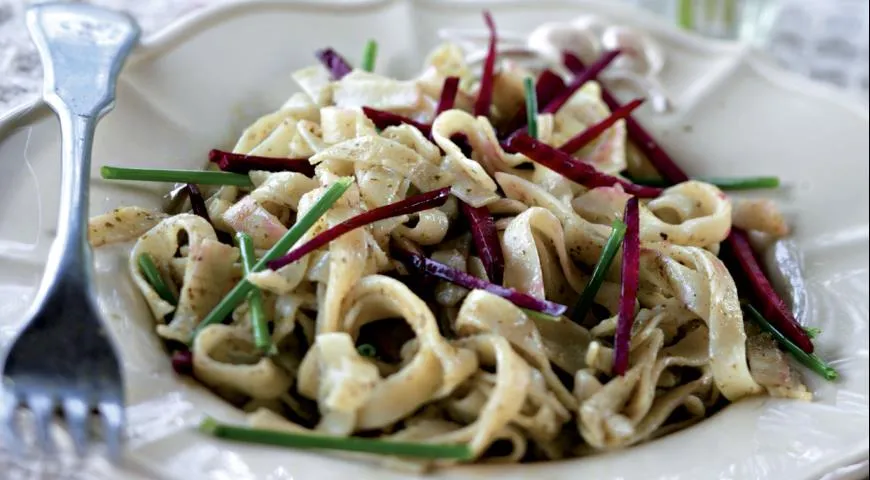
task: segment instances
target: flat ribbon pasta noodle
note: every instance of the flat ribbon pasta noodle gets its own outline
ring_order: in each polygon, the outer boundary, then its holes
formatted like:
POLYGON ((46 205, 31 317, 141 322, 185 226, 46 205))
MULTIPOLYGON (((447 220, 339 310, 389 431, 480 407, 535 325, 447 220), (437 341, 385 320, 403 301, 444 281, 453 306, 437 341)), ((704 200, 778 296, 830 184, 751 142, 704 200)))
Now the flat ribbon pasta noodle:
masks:
POLYGON ((128 265, 135 284, 143 294, 156 320, 175 311, 168 325, 157 325, 158 335, 187 343, 194 328, 232 287, 237 271, 233 266, 239 255, 236 249, 218 242, 211 226, 203 218, 190 214, 180 214, 163 220, 139 239, 132 249, 128 265), (176 308, 159 297, 139 269, 138 260, 142 254, 149 254, 160 272, 167 272, 178 248, 179 235, 186 232, 190 248, 176 308))
POLYGON ((401 113, 408 112, 414 112, 420 108, 423 102, 423 97, 417 84, 413 81, 403 81, 359 70, 355 70, 333 84, 333 102, 340 107, 360 107, 367 106, 373 108, 401 113))
POLYGON ((359 411, 370 399, 376 386, 382 381, 376 366, 358 354, 351 336, 343 332, 317 334, 315 343, 304 358, 299 370, 299 392, 306 397, 317 399, 321 417, 317 430, 336 435, 345 436, 354 432, 359 411))
MULTIPOLYGON (((548 143, 555 145, 561 145, 579 132, 609 116, 611 112, 601 98, 601 89, 597 82, 588 82, 570 98, 568 103, 555 114, 552 138, 548 143)), ((614 125, 603 132, 578 152, 577 156, 590 163, 597 169, 607 174, 616 174, 624 170, 627 164, 626 155, 627 134, 624 120, 619 120, 614 125)))
MULTIPOLYGON (((643 242, 667 241, 680 245, 705 247, 722 241, 727 237, 731 226, 731 203, 717 187, 706 183, 695 181, 688 181, 666 189, 661 196, 640 207, 640 237, 643 242)), ((573 200, 572 205, 581 216, 596 223, 610 223, 617 218, 621 218, 625 204, 630 195, 624 192, 620 186, 594 188, 573 200)))
POLYGON ((416 335, 417 347, 411 358, 405 362, 399 371, 385 378, 375 388, 368 402, 360 409, 357 428, 361 429, 384 428, 412 412, 428 401, 446 396, 477 369, 476 357, 470 350, 450 346, 440 334, 435 318, 427 306, 403 284, 391 278, 378 275, 371 275, 360 279, 342 301, 343 330, 355 336, 364 324, 390 317, 402 317, 416 335))
POLYGON ((565 235, 558 219, 546 209, 538 207, 532 207, 511 219, 502 239, 505 262, 504 285, 540 298, 549 298, 561 303, 573 297, 584 289, 585 283, 579 271, 573 264, 566 247, 565 235), (552 245, 557 255, 558 263, 546 261, 544 250, 548 250, 548 245, 552 245))
POLYGON ((727 399, 734 401, 744 396, 760 393, 762 389, 751 376, 746 359, 746 338, 741 311, 735 284, 722 262, 708 251, 695 247, 683 247, 672 245, 660 244, 656 247, 662 254, 657 257, 663 267, 677 297, 686 307, 704 320, 710 330, 710 351, 712 375, 717 387, 727 399))
POLYGON ((274 364, 270 358, 259 355, 250 337, 249 331, 226 325, 215 324, 205 327, 196 337, 192 347, 194 376, 204 383, 213 387, 240 393, 252 398, 264 400, 276 398, 289 389, 293 379, 285 372, 274 364))
MULTIPOLYGON (((505 299, 481 290, 474 290, 466 296, 453 327, 461 335, 484 333, 491 333, 508 340, 514 349, 519 353, 534 367, 540 371, 548 386, 565 406, 572 410, 577 408, 577 402, 554 372, 547 356, 546 349, 536 326, 521 310, 505 299)), ((584 345, 576 345, 572 348, 582 350, 584 345)))
POLYGON ((92 248, 116 243, 127 242, 138 238, 168 216, 164 213, 131 206, 118 208, 110 212, 90 218, 88 225, 88 238, 92 248))

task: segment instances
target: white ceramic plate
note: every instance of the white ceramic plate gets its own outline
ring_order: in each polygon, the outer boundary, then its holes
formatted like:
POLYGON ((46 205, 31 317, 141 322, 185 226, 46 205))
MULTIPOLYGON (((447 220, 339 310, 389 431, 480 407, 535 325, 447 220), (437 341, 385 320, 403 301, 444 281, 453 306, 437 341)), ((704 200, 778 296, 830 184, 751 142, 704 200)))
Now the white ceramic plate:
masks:
MULTIPOLYGON (((381 46, 379 65, 401 75, 419 66, 422 51, 434 44, 437 28, 480 26, 480 8, 491 7, 502 31, 527 32, 540 23, 591 12, 649 31, 662 44, 669 58, 660 79, 674 98, 674 112, 644 122, 691 174, 722 175, 778 174, 787 186, 775 194, 793 221, 795 235, 768 255, 772 265, 801 267, 804 272, 782 287, 792 291, 797 311, 804 322, 823 328, 817 351, 839 369, 843 379, 832 385, 807 375, 818 400, 808 403, 759 398, 738 403, 693 428, 628 450, 564 462, 518 467, 480 467, 446 470, 431 478, 477 478, 491 475, 506 479, 750 479, 815 480, 841 467, 866 461, 868 446, 868 113, 849 98, 781 71, 747 48, 703 40, 674 30, 639 11, 603 0, 564 2, 395 1, 331 2, 260 2, 217 8, 180 22, 146 42, 129 63, 119 83, 117 108, 97 128, 90 212, 101 213, 124 203, 158 207, 166 186, 108 183, 98 179, 97 169, 103 164, 197 168, 210 147, 230 145, 248 121, 278 106, 291 93, 290 71, 313 62, 312 51, 327 44, 355 56, 367 38, 376 37, 381 46)), ((242 417, 206 391, 176 378, 151 328, 152 323, 125 270, 125 252, 116 248, 97 252, 100 301, 122 346, 128 381, 131 467, 123 475, 179 479, 397 479, 403 475, 316 453, 216 442, 189 429, 202 412, 235 422, 242 417)), ((59 177, 59 140, 57 123, 42 105, 32 105, 3 119, 0 129, 0 345, 8 343, 36 285, 54 231, 59 177)), ((848 468, 828 478, 853 478, 848 468)))

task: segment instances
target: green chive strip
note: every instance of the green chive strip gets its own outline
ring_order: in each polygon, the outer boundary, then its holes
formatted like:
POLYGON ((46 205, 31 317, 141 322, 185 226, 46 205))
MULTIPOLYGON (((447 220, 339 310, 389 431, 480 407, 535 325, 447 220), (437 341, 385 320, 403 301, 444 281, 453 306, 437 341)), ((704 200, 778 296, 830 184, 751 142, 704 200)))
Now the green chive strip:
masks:
POLYGON ((364 50, 361 66, 362 70, 369 72, 373 72, 375 68, 378 50, 378 45, 376 41, 370 38, 366 44, 364 50))
POLYGON ((838 372, 832 367, 828 365, 816 355, 806 353, 781 333, 762 316, 752 305, 744 304, 744 308, 748 312, 750 317, 765 331, 771 334, 783 347, 786 351, 790 353, 801 363, 827 380, 831 381, 836 380, 839 376, 838 372))
POLYGON ((171 183, 187 183, 201 185, 229 185, 245 187, 254 186, 248 175, 217 171, 148 169, 107 166, 103 166, 100 170, 102 178, 112 180, 164 182, 171 183))
POLYGON ((538 108, 536 91, 534 83, 531 77, 524 78, 525 102, 527 121, 527 128, 529 136, 536 139, 538 138, 538 127, 537 120, 538 108))
MULTIPOLYGON (((263 305, 262 294, 259 288, 253 287, 247 298, 255 346, 261 351, 265 353, 270 351, 272 346, 267 320, 263 305)), ((237 232, 236 237, 241 254, 244 275, 246 276, 252 273, 256 260, 252 239, 247 233, 241 232, 237 232)))
POLYGON ((377 349, 373 345, 369 344, 362 344, 357 347, 357 351, 361 356, 373 358, 377 356, 377 349))
POLYGON ((821 329, 817 327, 811 327, 807 326, 809 327, 804 327, 804 330, 811 339, 813 339, 817 337, 821 334, 821 329))
POLYGON ((621 220, 617 219, 612 222, 612 231, 593 270, 593 272, 588 283, 576 305, 571 317, 577 324, 582 322, 593 303, 597 293, 623 241, 627 227, 621 220))
POLYGON ((532 310, 523 308, 521 310, 531 319, 535 319, 554 322, 557 322, 561 321, 561 317, 554 316, 532 310))
POLYGON ((140 269, 148 282, 154 289, 160 298, 173 305, 177 305, 177 300, 174 294, 165 282, 150 254, 146 253, 142 253, 138 258, 138 264, 140 269))
MULTIPOLYGON (((267 251, 253 267, 250 271, 257 272, 262 271, 266 266, 268 262, 284 255, 317 221, 343 194, 353 182, 353 178, 345 177, 338 180, 326 190, 310 209, 300 218, 296 222, 272 248, 267 251)), ((204 328, 209 325, 221 322, 232 313, 233 309, 246 299, 249 293, 255 286, 243 278, 199 324, 194 332, 193 338, 204 328)))
POLYGON ((400 442, 357 437, 340 437, 317 434, 283 432, 223 424, 207 416, 198 427, 199 431, 220 438, 250 443, 305 449, 324 449, 350 451, 377 454, 432 459, 449 459, 468 460, 473 458, 473 451, 465 444, 435 444, 400 442))
MULTIPOLYGON (((778 177, 768 176, 760 176, 756 177, 720 177, 696 178, 696 180, 714 185, 723 190, 745 190, 775 188, 780 187, 780 181, 778 177)), ((662 179, 644 178, 631 178, 632 182, 637 184, 650 186, 663 187, 671 186, 671 184, 662 179)))

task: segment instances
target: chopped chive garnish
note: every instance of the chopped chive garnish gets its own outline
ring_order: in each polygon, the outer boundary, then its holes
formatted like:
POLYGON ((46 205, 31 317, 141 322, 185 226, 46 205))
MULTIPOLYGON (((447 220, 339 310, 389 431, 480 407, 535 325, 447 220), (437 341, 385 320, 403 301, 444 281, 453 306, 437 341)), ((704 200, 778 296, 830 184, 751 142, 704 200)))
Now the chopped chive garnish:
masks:
POLYGON ((524 79, 525 101, 525 106, 527 118, 527 127, 528 135, 534 138, 538 138, 537 111, 538 113, 537 96, 532 77, 527 77, 524 79))
POLYGON ((361 65, 362 70, 369 72, 373 72, 375 68, 378 50, 378 45, 376 41, 372 39, 367 41, 364 50, 361 65))
MULTIPOLYGON (((756 177, 698 177, 696 180, 714 185, 723 190, 744 190, 757 189, 776 188, 780 186, 780 181, 778 177, 770 176, 760 176, 756 177)), ((663 179, 644 178, 634 179, 633 177, 632 181, 638 184, 659 187, 665 187, 670 185, 671 183, 663 179)))
POLYGON ((400 442, 357 437, 338 437, 312 433, 300 433, 282 432, 223 424, 207 416, 199 425, 199 431, 219 438, 259 444, 305 449, 322 449, 351 451, 385 455, 435 459, 444 458, 466 460, 473 458, 473 451, 465 444, 435 444, 400 442))
POLYGON ((817 337, 821 334, 821 329, 817 327, 804 327, 804 330, 811 339, 813 339, 817 337))
POLYGON ((837 379, 839 375, 835 369, 827 364, 815 354, 807 353, 786 337, 769 322, 750 304, 744 304, 745 309, 753 320, 765 331, 771 334, 783 347, 787 351, 797 359, 801 363, 827 380, 832 381, 837 379))
POLYGON ((546 314, 532 310, 524 308, 520 309, 530 318, 547 321, 557 322, 561 321, 561 316, 555 316, 546 314))
MULTIPOLYGON (((255 346, 262 352, 268 352, 271 348, 271 339, 265 312, 263 307, 262 294, 259 288, 254 287, 248 294, 247 298, 255 346)), ((247 233, 239 232, 235 235, 239 245, 241 256, 244 275, 246 276, 252 273, 256 260, 252 239, 247 233)))
POLYGON ((358 353, 362 356, 372 358, 376 357, 377 353, 376 349, 373 345, 369 344, 362 344, 357 347, 358 353))
POLYGON ((112 180, 139 181, 145 181, 175 183, 188 183, 202 185, 229 185, 247 187, 253 186, 251 179, 246 175, 224 172, 196 170, 176 170, 150 169, 103 166, 100 170, 102 178, 112 180))
MULTIPOLYGON (((343 194, 352 185, 353 179, 345 177, 338 180, 326 190, 314 204, 263 256, 252 268, 252 272, 258 272, 264 269, 269 261, 276 259, 287 252, 343 194)), ((246 299, 247 295, 255 286, 243 278, 206 316, 199 324, 194 332, 193 337, 205 327, 222 321, 231 314, 233 309, 246 299)))
POLYGON ((165 282, 150 254, 146 253, 142 253, 138 258, 138 264, 140 269, 148 282, 154 289, 160 298, 173 305, 177 305, 177 300, 174 295, 165 282))
POLYGON ((596 296, 613 261, 622 243, 626 230, 626 224, 622 221, 617 219, 612 222, 612 230, 610 235, 604 246, 601 254, 594 268, 588 283, 576 305, 571 316, 572 320, 576 323, 581 324, 592 305, 596 296))

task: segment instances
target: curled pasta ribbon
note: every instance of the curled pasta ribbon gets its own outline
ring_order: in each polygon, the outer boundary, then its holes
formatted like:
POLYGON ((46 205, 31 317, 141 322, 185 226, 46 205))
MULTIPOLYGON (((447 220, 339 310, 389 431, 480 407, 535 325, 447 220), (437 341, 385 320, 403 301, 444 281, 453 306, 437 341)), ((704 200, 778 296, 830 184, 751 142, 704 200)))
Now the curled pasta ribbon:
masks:
MULTIPOLYGON (((561 145, 579 132, 609 116, 611 112, 601 98, 601 92, 600 85, 596 82, 588 82, 554 115, 552 138, 547 142, 553 145, 561 145)), ((601 171, 610 174, 617 174, 625 169, 627 164, 626 154, 627 134, 624 121, 620 120, 610 128, 601 133, 596 139, 575 154, 601 171)))
MULTIPOLYGON (((730 230, 731 222, 731 203, 717 187, 703 182, 695 181, 688 181, 666 189, 660 197, 652 200, 640 209, 640 237, 643 242, 655 242, 664 240, 680 245, 704 247, 720 242, 726 238, 730 230)), ((572 204, 576 212, 585 218, 596 223, 609 223, 622 216, 626 202, 630 197, 620 186, 595 188, 574 199, 572 204)))
POLYGON ((312 103, 309 97, 302 93, 296 93, 279 110, 260 117, 244 131, 233 149, 234 153, 251 154, 278 157, 280 152, 275 147, 281 148, 276 141, 283 133, 271 137, 277 131, 286 132, 293 128, 300 120, 319 121, 320 115, 320 109, 312 103), (263 155, 269 152, 271 147, 273 155, 263 155))
POLYGON ((573 211, 570 206, 555 197, 539 186, 518 176, 504 173, 498 173, 494 176, 504 192, 506 197, 512 200, 518 201, 530 207, 543 207, 556 217, 562 225, 566 248, 573 260, 589 265, 594 265, 598 259, 611 230, 610 226, 596 224, 588 221, 573 211))
POLYGON ((432 135, 433 139, 447 155, 457 160, 467 174, 485 186, 494 185, 491 177, 495 172, 510 170, 529 160, 521 154, 508 154, 501 147, 493 127, 486 117, 475 117, 468 113, 460 110, 450 110, 439 114, 432 125, 432 135), (475 160, 467 158, 460 147, 450 138, 458 134, 462 134, 467 138, 472 150, 475 160))
POLYGON ((163 220, 139 239, 132 249, 128 265, 134 282, 142 293, 155 318, 159 320, 170 313, 175 312, 167 325, 157 325, 158 335, 187 343, 194 328, 231 288, 237 279, 234 264, 238 257, 237 249, 218 242, 210 224, 200 217, 190 214, 180 214, 163 220), (138 259, 143 254, 149 254, 160 271, 167 272, 179 248, 179 235, 186 232, 189 245, 182 286, 179 290, 178 303, 175 307, 160 298, 138 268, 138 259))
POLYGON ((356 108, 365 106, 400 113, 416 113, 424 103, 424 98, 417 82, 410 80, 399 80, 360 70, 354 70, 332 85, 332 100, 336 106, 356 108))
MULTIPOLYGON (((476 351, 481 364, 495 366, 496 371, 494 384, 483 405, 475 405, 473 409, 464 409, 469 418, 473 420, 469 425, 440 437, 438 441, 449 442, 467 442, 476 457, 481 455, 496 437, 496 435, 518 415, 526 400, 527 390, 531 380, 531 368, 511 347, 507 340, 496 335, 482 334, 463 338, 455 342, 457 347, 476 351)), ((447 400, 448 405, 460 401, 452 398, 447 400)))
POLYGON ((349 435, 355 430, 358 412, 362 406, 368 402, 376 386, 381 380, 377 367, 358 354, 351 336, 343 332, 318 334, 315 343, 306 355, 299 369, 298 391, 303 395, 317 400, 321 415, 321 420, 316 429, 336 435, 349 435))
POLYGON ((363 325, 386 318, 401 317, 407 322, 416 336, 416 349, 398 372, 388 376, 376 385, 368 402, 360 408, 356 428, 363 430, 385 427, 408 415, 426 402, 446 396, 477 369, 478 363, 474 353, 466 349, 452 346, 440 335, 435 318, 425 303, 399 281, 379 275, 370 275, 356 282, 342 303, 343 330, 355 337, 363 325))
MULTIPOLYGON (((505 299, 481 290, 473 290, 466 297, 457 316, 454 327, 461 336, 488 333, 507 339, 513 348, 535 368, 541 372, 549 389, 553 391, 563 405, 572 411, 577 408, 577 402, 552 369, 545 345, 535 324, 521 310, 505 299)), ((586 350, 583 344, 578 344, 573 347, 580 351, 586 350)))
POLYGON ((138 238, 168 216, 164 213, 145 209, 138 207, 130 206, 128 207, 121 207, 107 213, 90 218, 88 225, 88 237, 91 247, 95 248, 105 245, 130 241, 138 238))
POLYGON ((580 374, 582 382, 580 397, 582 401, 579 411, 578 426, 581 434, 592 447, 598 449, 616 448, 630 445, 646 438, 661 425, 676 408, 686 402, 688 397, 709 388, 711 377, 703 368, 709 359, 706 328, 701 327, 671 347, 664 348, 664 335, 656 328, 632 353, 632 366, 625 375, 612 378, 602 386, 592 377, 587 374, 580 374), (676 366, 702 368, 702 376, 698 379, 662 393, 657 393, 660 377, 667 368, 676 366))
POLYGON ((701 248, 659 244, 656 248, 662 255, 655 256, 676 297, 690 310, 704 320, 710 332, 710 364, 712 375, 718 389, 731 401, 750 395, 761 393, 762 389, 751 376, 746 360, 746 335, 736 287, 725 266, 711 253, 701 248))
POLYGON ((275 399, 288 390, 293 382, 289 374, 274 364, 270 358, 260 355, 250 338, 250 331, 227 325, 213 324, 203 329, 196 337, 192 347, 194 376, 204 383, 217 389, 243 394, 251 398, 263 400, 275 399))
POLYGON ((582 291, 586 283, 581 273, 574 265, 567 251, 564 231, 558 219, 546 209, 532 206, 512 219, 505 230, 503 238, 505 262, 505 285, 530 294, 539 298, 548 298, 558 302, 563 302, 577 297, 575 293, 582 291), (551 244, 556 254, 554 259, 549 247, 551 244))

